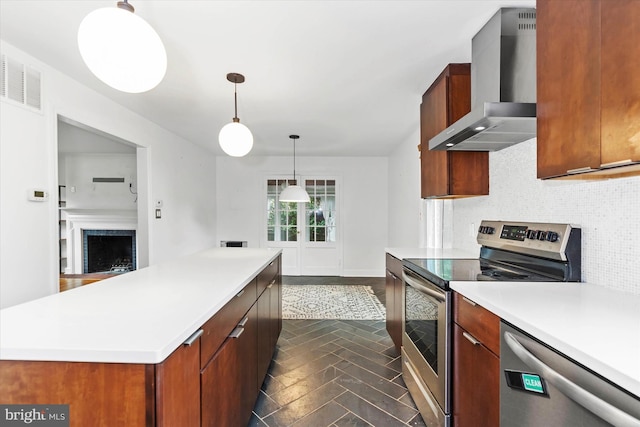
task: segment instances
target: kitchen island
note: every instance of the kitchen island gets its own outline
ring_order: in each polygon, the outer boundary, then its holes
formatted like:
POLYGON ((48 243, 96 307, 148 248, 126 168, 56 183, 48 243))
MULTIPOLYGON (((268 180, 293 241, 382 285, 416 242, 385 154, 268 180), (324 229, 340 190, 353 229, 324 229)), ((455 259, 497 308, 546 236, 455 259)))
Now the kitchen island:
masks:
POLYGON ((227 422, 247 422, 273 352, 281 326, 281 267, 280 250, 237 248, 214 248, 170 262, 152 266, 90 285, 0 310, 0 394, 3 403, 30 404, 70 404, 70 425, 201 425, 221 425, 227 422))

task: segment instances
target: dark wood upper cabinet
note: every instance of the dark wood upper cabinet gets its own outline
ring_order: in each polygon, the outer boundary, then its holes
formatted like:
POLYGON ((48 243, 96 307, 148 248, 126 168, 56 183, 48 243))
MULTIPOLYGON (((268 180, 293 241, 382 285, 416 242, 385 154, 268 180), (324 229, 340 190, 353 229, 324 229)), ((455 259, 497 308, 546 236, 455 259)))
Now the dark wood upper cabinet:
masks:
POLYGON ((561 177, 587 179, 602 177, 628 176, 640 174, 640 80, 640 74, 636 70, 640 53, 640 3, 636 0, 537 0, 537 158, 539 179, 561 177))
POLYGON ((487 195, 489 190, 488 152, 429 151, 429 140, 469 112, 471 108, 470 64, 449 64, 423 95, 420 108, 421 194, 421 198, 449 198, 487 195))

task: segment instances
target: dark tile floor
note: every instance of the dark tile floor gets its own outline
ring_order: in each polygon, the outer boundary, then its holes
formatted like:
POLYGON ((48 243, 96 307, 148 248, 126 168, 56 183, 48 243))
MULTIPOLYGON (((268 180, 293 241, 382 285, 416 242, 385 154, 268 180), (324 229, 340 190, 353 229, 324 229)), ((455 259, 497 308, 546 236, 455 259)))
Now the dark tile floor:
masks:
MULTIPOLYGON (((255 407, 250 426, 270 427, 281 426, 330 427, 363 426, 391 427, 396 426, 421 426, 425 425, 412 400, 400 375, 401 361, 386 330, 384 321, 326 320, 285 320, 274 358, 255 407)), ((284 277, 283 283, 304 285, 300 280, 308 284, 369 284, 384 304, 384 279, 330 278, 300 278, 284 277)))

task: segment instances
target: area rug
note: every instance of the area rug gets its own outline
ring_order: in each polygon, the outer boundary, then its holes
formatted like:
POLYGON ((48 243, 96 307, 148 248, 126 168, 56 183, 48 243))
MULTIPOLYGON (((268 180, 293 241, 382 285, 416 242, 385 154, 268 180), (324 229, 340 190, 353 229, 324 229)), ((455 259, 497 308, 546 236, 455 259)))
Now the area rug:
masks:
POLYGON ((282 284, 282 306, 284 319, 329 319, 352 320, 385 320, 385 307, 375 295, 371 287, 362 285, 290 285, 282 284))

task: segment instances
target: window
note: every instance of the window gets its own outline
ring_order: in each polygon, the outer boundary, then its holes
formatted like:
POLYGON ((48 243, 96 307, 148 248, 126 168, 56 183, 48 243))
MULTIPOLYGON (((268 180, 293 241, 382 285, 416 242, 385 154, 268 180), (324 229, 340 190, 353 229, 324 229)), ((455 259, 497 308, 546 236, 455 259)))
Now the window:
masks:
POLYGON ((297 241, 298 231, 297 221, 298 209, 298 203, 294 202, 279 202, 279 194, 289 185, 296 185, 296 180, 277 179, 279 180, 267 180, 267 241, 297 241))
POLYGON ((306 204, 305 215, 306 213, 306 242, 336 242, 336 189, 335 180, 305 180, 305 181, 305 188, 310 197, 310 202, 306 204))

